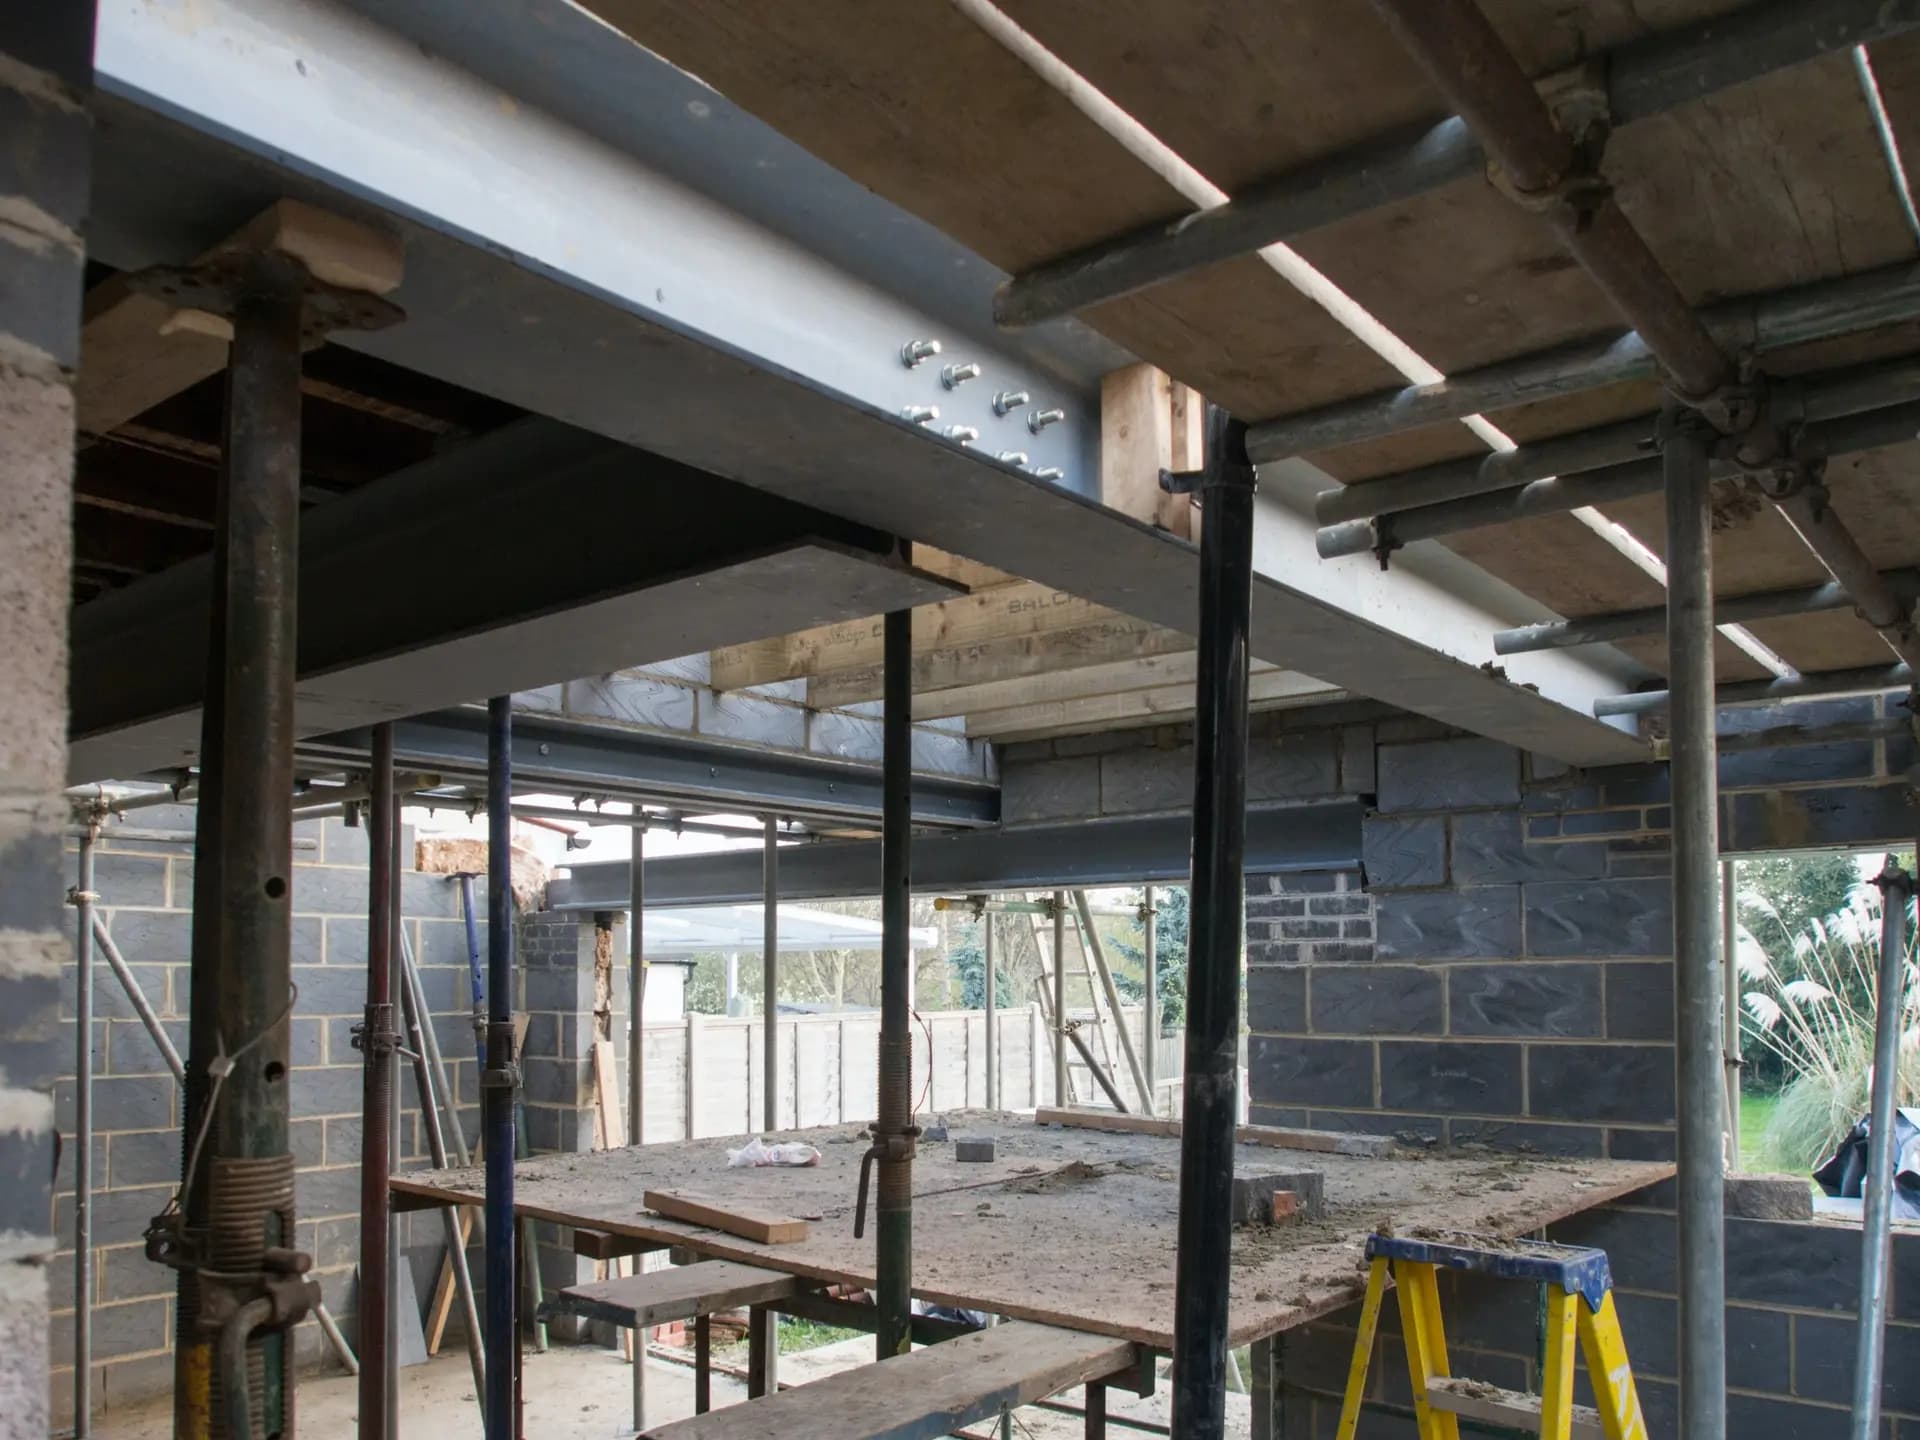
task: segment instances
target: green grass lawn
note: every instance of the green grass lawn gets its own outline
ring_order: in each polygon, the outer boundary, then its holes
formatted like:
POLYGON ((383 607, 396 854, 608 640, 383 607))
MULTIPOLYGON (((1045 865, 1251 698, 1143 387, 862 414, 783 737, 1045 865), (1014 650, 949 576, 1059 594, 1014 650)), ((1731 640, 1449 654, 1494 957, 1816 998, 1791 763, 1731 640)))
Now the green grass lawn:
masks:
POLYGON ((1764 1154, 1764 1142, 1765 1130, 1779 1101, 1777 1095, 1743 1093, 1741 1099, 1740 1122, 1740 1157, 1742 1170, 1763 1170, 1771 1168, 1764 1154))

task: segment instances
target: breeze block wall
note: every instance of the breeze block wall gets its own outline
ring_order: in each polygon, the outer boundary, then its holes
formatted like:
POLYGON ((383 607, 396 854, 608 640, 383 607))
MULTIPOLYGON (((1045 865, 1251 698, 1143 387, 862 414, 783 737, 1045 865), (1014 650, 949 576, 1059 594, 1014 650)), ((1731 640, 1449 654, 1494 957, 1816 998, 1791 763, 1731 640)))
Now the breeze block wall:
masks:
MULTIPOLYGON (((1395 1134, 1412 1143, 1477 1145, 1538 1155, 1671 1159, 1675 1100, 1668 779, 1664 764, 1579 772, 1409 717, 1376 725, 1375 790, 1357 866, 1314 874, 1247 878, 1249 1080, 1254 1121, 1395 1134)), ((1852 1366, 1860 1243, 1857 1223, 1747 1219, 1730 1206, 1727 1228, 1730 1433, 1756 1440, 1805 1440, 1844 1433, 1852 1366)), ((1914 745, 1900 733, 1806 744, 1804 731, 1901 717, 1892 701, 1865 699, 1726 713, 1722 718, 1722 847, 1727 853, 1910 844, 1917 817, 1905 783, 1914 745)), ((1551 1229, 1552 1238, 1606 1248, 1649 1427, 1655 1440, 1677 1437, 1677 1235, 1672 1186, 1666 1183, 1551 1229)), ((1443 1296, 1455 1370, 1514 1389, 1539 1389, 1536 1298, 1529 1287, 1447 1276, 1443 1296)), ((1278 1357, 1283 1435, 1302 1439, 1332 1434, 1354 1339, 1353 1310, 1284 1336, 1278 1357)), ((1920 1438, 1920 1232, 1898 1236, 1887 1370, 1888 1437, 1920 1438)), ((1366 1437, 1412 1436, 1411 1397, 1392 1305, 1371 1372, 1366 1437)))
MULTIPOLYGON (((351 1343, 355 1341, 355 1281, 359 1249, 363 1063, 350 1034, 363 1017, 366 991, 368 831, 329 819, 294 826, 293 976, 298 992, 292 1021, 291 1136, 297 1163, 296 1242, 312 1254, 326 1301, 351 1343)), ((101 1411, 172 1387, 175 1274, 144 1257, 141 1235, 180 1181, 181 1117, 177 1085, 103 955, 95 955, 93 1090, 94 1404, 101 1411)), ((194 811, 182 805, 130 812, 126 825, 111 821, 96 852, 96 886, 107 929, 178 1051, 187 1053, 194 811)), ((412 948, 469 1145, 478 1135, 478 1087, 464 927, 456 878, 415 871, 410 830, 402 847, 403 930, 412 948)), ((72 1166, 66 1161, 54 1180, 50 1232, 59 1251, 45 1269, 51 1292, 52 1407, 55 1424, 69 1423, 73 1329, 72 1166)), ((70 1157, 74 1137, 75 965, 69 950, 59 986, 60 1034, 48 1051, 54 1075, 54 1118, 70 1157)), ((421 1306, 431 1302, 445 1251, 441 1214, 426 1210, 401 1217, 402 1245, 421 1306)), ((401 1169, 431 1163, 410 1063, 399 1059, 401 1169)), ((333 1367, 333 1354, 311 1319, 295 1329, 297 1358, 304 1367, 333 1367)), ((487 885, 482 878, 475 896, 484 958, 487 885)), ((64 886, 73 883, 74 841, 55 871, 64 886)), ((457 1304, 444 1346, 462 1347, 457 1304)), ((482 1270, 477 1245, 469 1250, 476 1279, 482 1270)), ((61 923, 71 932, 74 912, 66 908, 61 923)))

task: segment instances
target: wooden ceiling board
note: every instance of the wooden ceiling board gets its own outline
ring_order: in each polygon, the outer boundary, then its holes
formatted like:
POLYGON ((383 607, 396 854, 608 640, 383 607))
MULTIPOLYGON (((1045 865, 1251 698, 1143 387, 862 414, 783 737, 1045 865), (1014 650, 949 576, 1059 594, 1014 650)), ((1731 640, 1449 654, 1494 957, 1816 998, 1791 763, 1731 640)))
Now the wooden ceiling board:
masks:
MULTIPOLYGON (((1371 7, 1360 0, 1285 0, 1254 6, 1232 0, 1001 0, 999 8, 1230 194, 1252 183, 1410 123, 1443 118, 1448 108, 1371 7)), ((1483 8, 1529 74, 1542 74, 1619 43, 1737 8, 1744 0, 1483 0, 1483 8)))
POLYGON ((1146 361, 1160 367, 1240 415, 1262 418, 1404 383, 1403 378, 1320 307, 1302 295, 1259 258, 1250 256, 1176 280, 1167 285, 1088 310, 1081 318, 1146 361))
POLYGON ((1849 609, 1807 615, 1780 617, 1747 626, 1758 639, 1805 673, 1889 665, 1898 659, 1882 638, 1849 609))
POLYGON ((1622 208, 1680 287, 1696 304, 1779 289, 1910 258, 1915 250, 1848 54, 1837 55, 1773 74, 1620 131, 1610 143, 1604 166, 1622 208))
MULTIPOLYGON (((861 0, 714 0, 694 7, 666 0, 591 0, 586 8, 716 89, 834 167, 929 222, 1012 274, 1140 225, 1187 213, 1191 205, 998 43, 943 0, 888 6, 883 17, 861 0)), ((1082 318, 1141 357, 1255 419, 1394 384, 1400 377, 1328 314, 1251 256, 1156 290, 1097 308, 1082 318)))

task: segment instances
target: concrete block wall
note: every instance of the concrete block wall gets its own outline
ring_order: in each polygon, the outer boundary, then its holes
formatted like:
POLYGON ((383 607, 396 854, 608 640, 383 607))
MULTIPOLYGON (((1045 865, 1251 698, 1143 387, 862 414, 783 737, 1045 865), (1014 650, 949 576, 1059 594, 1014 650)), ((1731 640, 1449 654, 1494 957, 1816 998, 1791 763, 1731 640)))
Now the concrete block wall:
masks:
MULTIPOLYGON (((1546 1154, 1659 1160, 1673 1156, 1674 1076, 1668 775, 1656 765, 1578 772, 1411 718, 1375 727, 1376 789, 1356 867, 1323 873, 1249 877, 1247 903, 1249 1079, 1254 1120, 1397 1134, 1415 1142, 1474 1144, 1546 1154)), ((1728 1221, 1730 1433, 1767 1440, 1842 1434, 1851 1366, 1860 1236, 1852 1223, 1728 1221)), ((1915 814, 1907 799, 1912 742, 1899 736, 1735 751, 1721 756, 1723 849, 1730 853, 1910 844, 1915 814)), ((1553 1228, 1552 1238, 1606 1247, 1652 1436, 1677 1435, 1676 1225, 1671 1186, 1664 1185, 1553 1228)), ((1538 1389, 1535 1298, 1527 1288, 1451 1277, 1445 1303, 1456 1371, 1522 1389, 1538 1389)), ((1300 1438, 1332 1432, 1353 1341, 1353 1311, 1290 1334, 1282 1346, 1283 1434, 1300 1438)), ((1723 715, 1724 738, 1898 716, 1887 700, 1849 700, 1723 715)), ((1369 1391, 1378 1403, 1362 1433, 1412 1434, 1404 1366, 1391 1317, 1369 1391)), ((1888 1354, 1920 1357, 1920 1233, 1896 1242, 1896 1301, 1888 1354)), ((1889 1363, 1887 1435, 1920 1438, 1920 1395, 1889 1363)))
POLYGON ((58 974, 65 949, 59 833, 67 818, 65 785, 74 436, 73 375, 77 364, 89 170, 94 5, 0 7, 0 210, 8 219, 0 228, 0 1386, 0 1432, 38 1436, 47 1430, 49 1200, 54 1148, 52 1086, 57 1069, 58 974))
MULTIPOLYGON (((362 1018, 366 985, 367 831, 332 820, 301 823, 295 830, 293 974, 298 993, 292 1022, 291 1135, 297 1162, 297 1244, 311 1252, 328 1304, 352 1342, 354 1335, 354 1268, 359 1253, 362 1062, 350 1033, 362 1018)), ((181 1163, 181 1118, 175 1082, 104 958, 97 958, 94 985, 94 1403, 103 1409, 167 1389, 172 1384, 173 1272, 144 1259, 141 1234, 177 1186, 181 1163)), ((183 1056, 189 1009, 193 809, 164 807, 134 813, 125 826, 111 825, 96 857, 96 886, 108 930, 183 1056)), ((465 938, 456 880, 408 870, 401 877, 405 933, 414 951, 469 1143, 478 1133, 478 1093, 465 938)), ((52 1398, 56 1424, 70 1407, 73 1306, 71 1164, 65 1164, 48 1207, 58 1252, 50 1262, 52 1398)), ((61 1023, 51 1049, 56 1119, 66 1145, 72 1145, 76 969, 68 952, 57 991, 61 1023)), ((443 1251, 443 1224, 437 1213, 402 1217, 402 1241, 422 1304, 432 1296, 443 1251)), ((401 1058, 403 1165, 430 1162, 410 1065, 401 1058)), ((301 1364, 331 1364, 331 1355, 313 1322, 294 1332, 301 1364)), ((63 889, 73 878, 72 840, 55 870, 63 889)), ((485 946, 485 883, 480 881, 476 902, 485 946)))
MULTIPOLYGON (((881 758, 881 704, 877 701, 824 709, 808 707, 808 681, 799 679, 723 692, 711 688, 709 657, 704 653, 516 694, 516 709, 643 729, 679 733, 878 764, 881 758)), ((917 722, 911 729, 913 767, 917 772, 983 778, 991 775, 992 749, 986 742, 968 740, 961 718, 917 722)))

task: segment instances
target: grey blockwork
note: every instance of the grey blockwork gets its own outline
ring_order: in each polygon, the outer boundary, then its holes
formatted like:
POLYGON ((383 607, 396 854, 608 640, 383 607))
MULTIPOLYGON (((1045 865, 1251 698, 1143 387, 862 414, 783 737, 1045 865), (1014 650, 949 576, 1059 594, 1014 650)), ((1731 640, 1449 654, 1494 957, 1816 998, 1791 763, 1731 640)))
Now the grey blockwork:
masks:
MULTIPOLYGON (((1487 741, 1380 725, 1378 809, 1362 832, 1369 934, 1332 940, 1310 926, 1313 894, 1344 894, 1345 876, 1248 877, 1249 1082, 1252 1118, 1549 1154, 1671 1160, 1675 1093, 1668 786, 1663 765, 1584 772, 1530 761, 1487 741)), ((1773 1440, 1842 1433, 1851 1372, 1859 1229, 1827 1222, 1728 1221, 1730 1434, 1773 1440)), ((1861 847, 1912 843, 1904 774, 1912 747, 1896 739, 1723 755, 1723 848, 1740 853, 1817 845, 1861 847)), ((1652 1437, 1676 1437, 1677 1264, 1670 1184, 1554 1227, 1554 1238, 1604 1246, 1613 1259, 1621 1314, 1652 1437)), ((1530 1290, 1449 1276, 1444 1301, 1455 1370, 1514 1388, 1539 1389, 1537 1313, 1530 1290)), ((1332 1433, 1350 1357, 1356 1311, 1348 1310, 1284 1337, 1282 1434, 1302 1440, 1332 1433)), ((1897 1238, 1886 1402, 1898 1432, 1919 1434, 1920 1300, 1920 1235, 1897 1238)), ((1410 1398, 1397 1352, 1383 1348, 1373 1368, 1369 1401, 1403 1408, 1410 1398)), ((1888 700, 1823 701, 1821 724, 1885 717, 1888 700)), ((1770 730, 1802 722, 1792 710, 1725 718, 1723 731, 1770 730)), ((1399 1434, 1401 1414, 1370 1409, 1361 1433, 1399 1434)), ((1399 1344, 1390 1315, 1385 1345, 1399 1344)))

